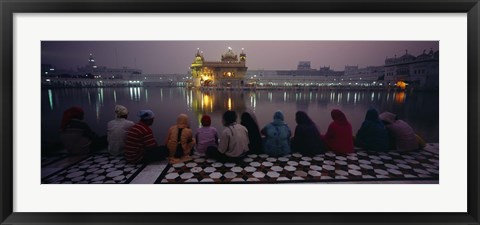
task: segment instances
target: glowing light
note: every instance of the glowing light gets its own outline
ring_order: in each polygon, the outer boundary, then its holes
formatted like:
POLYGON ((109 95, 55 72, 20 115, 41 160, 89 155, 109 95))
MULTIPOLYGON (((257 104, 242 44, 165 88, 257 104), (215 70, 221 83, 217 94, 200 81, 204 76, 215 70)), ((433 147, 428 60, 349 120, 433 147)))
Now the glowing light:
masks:
POLYGON ((395 93, 394 99, 395 103, 401 104, 405 102, 406 95, 405 92, 401 91, 403 92, 399 92, 395 93))
POLYGON ((406 89, 406 85, 408 85, 406 83, 402 81, 398 81, 396 84, 396 86, 403 90, 406 89))
POLYGON ((133 99, 133 89, 134 88, 130 87, 130 97, 132 101, 133 99))
POLYGON ((104 101, 104 96, 103 89, 102 87, 100 90, 100 98, 102 105, 104 101))
POLYGON ((147 103, 148 101, 148 91, 149 90, 145 89, 145 97, 147 103))
POLYGON ((50 82, 51 80, 50 79, 46 79, 46 82, 50 82))
POLYGON ((48 89, 48 93, 50 106, 51 110, 53 110, 53 97, 52 90, 50 89, 48 89))
POLYGON ((213 107, 213 102, 210 96, 206 94, 203 94, 202 101, 202 109, 212 109, 213 107))
POLYGON ((232 108, 232 102, 231 98, 228 98, 228 110, 231 110, 232 108))

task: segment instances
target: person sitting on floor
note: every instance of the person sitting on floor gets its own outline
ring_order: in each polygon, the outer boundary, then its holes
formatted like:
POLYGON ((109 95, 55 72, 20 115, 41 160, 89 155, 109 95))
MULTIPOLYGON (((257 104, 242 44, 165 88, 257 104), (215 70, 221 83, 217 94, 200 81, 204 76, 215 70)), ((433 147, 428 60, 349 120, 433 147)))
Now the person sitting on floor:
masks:
POLYGON ((154 113, 150 110, 141 110, 138 114, 140 121, 130 128, 126 135, 124 148, 125 150, 125 157, 128 163, 148 163, 154 161, 159 161, 165 159, 169 152, 164 148, 158 146, 152 131, 150 127, 154 121, 154 113))
POLYGON ((292 151, 301 153, 302 155, 311 156, 325 152, 327 148, 325 143, 321 137, 321 135, 316 125, 307 114, 303 111, 297 111, 295 118, 297 125, 295 129, 294 137, 292 139, 292 151))
POLYGON ((197 129, 195 136, 196 145, 195 154, 201 156, 205 156, 206 152, 208 148, 214 148, 214 149, 218 148, 218 136, 217 129, 214 127, 210 126, 211 124, 211 117, 207 115, 203 115, 201 119, 201 121, 202 127, 197 129))
POLYGON ((106 147, 106 138, 97 136, 97 135, 90 127, 87 123, 83 121, 84 117, 84 112, 82 108, 77 106, 74 106, 64 111, 61 123, 60 134, 62 142, 64 146, 68 153, 73 154, 86 154, 92 151, 97 151, 101 149, 106 147))
POLYGON ((128 131, 135 123, 127 119, 128 115, 128 111, 127 108, 121 105, 116 105, 115 110, 116 118, 108 122, 107 126, 107 130, 108 152, 112 155, 124 155, 125 136, 128 131))
POLYGON ((271 156, 282 156, 291 153, 290 144, 291 131, 288 126, 284 121, 284 114, 280 111, 274 112, 273 122, 265 126, 260 132, 265 136, 264 149, 265 153, 271 156))
POLYGON ((323 137, 329 149, 334 152, 340 154, 346 154, 354 152, 353 140, 352 127, 348 120, 343 112, 337 109, 331 110, 331 116, 333 120, 330 124, 326 133, 323 137))
POLYGON ((361 127, 358 131, 355 137, 355 145, 362 148, 366 150, 379 151, 385 151, 389 150, 389 141, 388 132, 383 124, 380 120, 377 110, 372 108, 367 111, 364 122, 363 122, 361 127))
POLYGON ((219 144, 218 149, 208 149, 206 153, 207 157, 213 158, 225 162, 235 162, 240 159, 244 157, 247 152, 249 151, 248 146, 249 142, 247 129, 243 126, 236 123, 237 116, 235 111, 226 111, 223 115, 223 123, 225 127, 220 136, 220 140, 219 144))
POLYGON ((187 114, 178 114, 176 125, 171 126, 168 131, 166 139, 166 147, 168 148, 169 154, 170 162, 173 163, 183 162, 191 160, 190 154, 192 153, 193 148, 195 144, 195 139, 194 141, 192 131, 190 127, 187 114))
POLYGON ((419 149, 424 147, 424 143, 418 135, 416 135, 413 129, 409 124, 402 120, 399 120, 395 114, 388 112, 384 112, 380 114, 380 120, 384 123, 389 135, 390 139, 390 144, 392 148, 398 151, 410 151, 419 149))
POLYGON ((242 125, 247 128, 249 137, 249 153, 254 154, 259 154, 263 152, 262 149, 262 139, 260 133, 259 127, 254 114, 251 110, 247 110, 246 112, 242 113, 241 118, 241 125, 242 125))

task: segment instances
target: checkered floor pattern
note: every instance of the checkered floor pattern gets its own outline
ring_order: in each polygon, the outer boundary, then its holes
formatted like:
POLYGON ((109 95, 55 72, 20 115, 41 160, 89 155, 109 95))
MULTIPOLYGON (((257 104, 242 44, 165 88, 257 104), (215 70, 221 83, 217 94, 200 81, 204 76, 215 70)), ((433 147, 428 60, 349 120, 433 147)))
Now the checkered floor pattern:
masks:
POLYGON ((101 154, 99 155, 93 155, 75 164, 42 179, 42 183, 47 184, 58 184, 60 183, 65 184, 76 183, 80 184, 95 183, 99 184, 102 183, 106 184, 110 183, 114 184, 117 183, 127 183, 143 169, 146 165, 127 164, 123 156, 111 156, 107 154, 101 154))
POLYGON ((195 157, 192 162, 175 164, 170 167, 160 183, 273 183, 306 182, 362 181, 373 180, 438 180, 439 172, 439 162, 437 154, 426 151, 407 152, 403 153, 397 152, 388 152, 384 153, 360 151, 358 152, 343 156, 329 152, 311 157, 306 157, 296 153, 277 158, 271 157, 265 154, 255 155, 248 155, 241 163, 223 163, 210 159, 195 157))
POLYGON ((429 144, 428 147, 438 151, 391 152, 377 153, 379 152, 360 151, 347 155, 337 155, 331 152, 310 157, 303 156, 299 153, 295 153, 281 157, 271 157, 265 154, 256 155, 251 153, 240 162, 236 163, 222 163, 212 159, 199 157, 194 155, 192 161, 170 165, 164 162, 158 164, 144 165, 128 164, 122 156, 111 156, 106 153, 87 156, 76 161, 72 165, 67 155, 57 155, 50 157, 42 157, 42 171, 47 173, 42 179, 42 184, 85 184, 89 183, 104 184, 127 184, 146 177, 151 178, 151 183, 169 184, 190 183, 284 183, 307 182, 376 181, 407 181, 418 180, 439 181, 439 161, 438 150, 438 144, 429 144))

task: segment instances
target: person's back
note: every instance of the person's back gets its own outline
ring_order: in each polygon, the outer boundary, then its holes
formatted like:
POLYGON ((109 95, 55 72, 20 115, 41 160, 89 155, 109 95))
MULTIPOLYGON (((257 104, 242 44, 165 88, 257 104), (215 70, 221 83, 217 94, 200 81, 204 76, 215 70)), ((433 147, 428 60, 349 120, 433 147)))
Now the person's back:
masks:
POLYGON ((248 146, 249 142, 247 129, 243 126, 235 123, 229 126, 228 126, 222 131, 221 140, 218 150, 223 153, 227 156, 232 158, 243 156, 249 150, 248 146))
POLYGON ((291 130, 288 126, 284 121, 283 113, 277 111, 274 115, 274 121, 269 124, 262 129, 262 134, 266 135, 265 139, 264 148, 265 153, 272 156, 280 156, 288 154, 291 152, 290 145, 291 130))
POLYGON ((90 152, 92 143, 96 136, 87 123, 83 121, 84 113, 83 109, 79 107, 75 106, 64 111, 61 123, 60 132, 60 137, 63 144, 68 153, 73 154, 85 154, 90 152))
POLYGON ((368 109, 365 120, 362 124, 361 128, 358 131, 356 137, 356 145, 367 150, 380 151, 385 151, 389 150, 389 138, 387 130, 379 118, 378 112, 374 109, 368 109))
POLYGON ((169 157, 173 157, 178 158, 190 155, 192 149, 195 143, 193 136, 192 131, 189 126, 188 116, 184 114, 180 114, 177 118, 177 124, 170 127, 167 136, 166 146, 167 146, 169 153, 169 157), (181 152, 177 152, 177 145, 179 144, 181 145, 181 152), (176 152, 182 156, 176 155, 179 157, 175 157, 176 152), (180 143, 177 138, 180 137, 180 143))
POLYGON ((388 131, 390 138, 391 143, 397 151, 409 151, 418 149, 420 147, 418 142, 417 137, 412 127, 402 120, 398 120, 396 115, 392 113, 388 112, 384 112, 379 115, 380 119, 385 123, 385 126, 388 131))
POLYGON ((107 125, 107 132, 108 148, 108 152, 113 155, 122 155, 124 152, 125 138, 128 131, 135 123, 132 121, 128 120, 124 118, 116 118, 116 119, 109 121, 107 125))
POLYGON ((329 126, 327 132, 324 137, 325 140, 330 150, 340 154, 346 154, 354 152, 353 145, 353 137, 352 128, 345 116, 340 110, 334 109, 331 114, 333 121, 329 126))
POLYGON ((143 123, 144 122, 139 122, 130 128, 126 135, 124 148, 125 150, 125 157, 128 162, 133 163, 138 163, 142 161, 145 154, 145 149, 157 146, 157 144, 153 136, 153 133, 149 126, 143 123))
POLYGON ((317 154, 322 153, 326 151, 326 145, 321 138, 320 133, 314 123, 306 113, 302 111, 297 111, 295 119, 297 123, 294 136, 292 140, 292 151, 299 152, 304 155, 311 156, 317 154))
POLYGON ((326 150, 325 142, 321 138, 320 134, 315 126, 315 125, 300 124, 295 127, 295 135, 292 141, 292 147, 293 151, 298 152, 304 155, 309 156, 322 153, 326 150))
POLYGON ((249 140, 249 152, 253 154, 258 154, 262 153, 262 141, 259 128, 254 115, 253 112, 247 110, 247 111, 242 114, 241 119, 241 125, 242 125, 247 128, 248 132, 249 140))
POLYGON ((418 149, 419 147, 418 141, 414 131, 412 127, 402 120, 396 120, 395 122, 386 126, 386 127, 391 134, 395 142, 396 148, 396 150, 401 151, 409 151, 418 149))
POLYGON ((225 127, 225 129, 221 132, 218 147, 217 149, 213 148, 208 148, 206 153, 207 157, 212 158, 219 160, 223 162, 236 162, 245 156, 249 150, 248 146, 249 142, 248 133, 247 129, 243 126, 236 123, 237 116, 235 111, 229 111, 224 112, 222 118, 222 122, 225 127))
POLYGON ((84 129, 71 127, 65 129, 60 133, 60 137, 63 144, 68 153, 73 154, 85 154, 90 152, 91 151, 90 146, 92 142, 92 140, 86 136, 84 135, 85 131, 84 129))
POLYGON ((207 126, 203 126, 205 127, 198 128, 196 132, 195 139, 196 137, 196 153, 201 156, 204 156, 208 147, 217 147, 218 136, 217 131, 215 127, 207 126))

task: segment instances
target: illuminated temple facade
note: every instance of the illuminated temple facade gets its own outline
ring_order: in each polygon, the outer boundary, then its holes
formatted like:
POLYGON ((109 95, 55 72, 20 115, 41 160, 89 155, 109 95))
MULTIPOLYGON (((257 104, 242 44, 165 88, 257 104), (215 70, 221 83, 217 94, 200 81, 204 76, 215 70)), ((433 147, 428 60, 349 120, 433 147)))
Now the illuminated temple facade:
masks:
POLYGON ((221 56, 221 61, 205 61, 203 54, 198 48, 193 62, 190 67, 192 76, 193 86, 196 87, 208 86, 225 87, 239 87, 244 85, 244 80, 247 69, 246 64, 246 55, 243 49, 239 57, 233 52, 232 48, 229 47, 226 53, 221 56))

